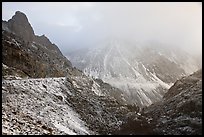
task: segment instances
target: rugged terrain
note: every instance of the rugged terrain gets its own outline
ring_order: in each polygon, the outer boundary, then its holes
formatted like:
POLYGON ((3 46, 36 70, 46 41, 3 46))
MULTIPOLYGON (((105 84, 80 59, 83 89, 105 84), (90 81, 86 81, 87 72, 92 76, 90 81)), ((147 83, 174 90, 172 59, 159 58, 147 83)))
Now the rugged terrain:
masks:
MULTIPOLYGON (((137 98, 132 98, 133 102, 138 102, 136 106, 129 102, 129 98, 124 94, 125 92, 104 82, 100 79, 87 76, 83 72, 72 66, 71 62, 62 55, 57 46, 53 44, 44 36, 36 36, 24 13, 17 11, 13 17, 7 22, 2 20, 2 56, 3 60, 2 65, 2 134, 7 135, 14 135, 27 134, 31 135, 44 134, 82 135, 109 134, 189 134, 202 134, 202 69, 189 76, 176 81, 168 92, 166 89, 171 85, 167 85, 169 80, 177 75, 181 76, 187 72, 180 68, 178 72, 169 71, 173 73, 168 77, 161 79, 169 73, 161 75, 154 73, 159 68, 168 64, 170 62, 160 61, 165 63, 154 69, 149 68, 143 64, 135 62, 137 67, 132 66, 123 55, 128 55, 119 50, 117 42, 112 42, 113 48, 117 48, 117 53, 111 53, 113 49, 108 54, 105 58, 105 65, 104 69, 108 70, 113 67, 120 66, 115 58, 108 58, 113 54, 119 58, 124 57, 122 63, 125 68, 121 68, 123 72, 120 77, 115 70, 111 72, 107 71, 107 75, 101 75, 110 78, 113 74, 117 78, 124 76, 126 81, 134 83, 134 86, 139 86, 140 91, 137 98), (108 65, 109 62, 113 62, 114 59, 117 64, 108 65), (143 74, 138 70, 145 70, 143 74), (144 107, 137 107, 138 104, 144 107), (135 81, 131 81, 134 76, 135 81), (152 93, 152 87, 155 88, 152 93), (150 101, 148 97, 152 97, 150 101), (156 103, 152 102, 159 101, 156 103), (155 89, 160 88, 160 90, 155 89)), ((163 68, 164 70, 170 67, 177 69, 173 62, 171 65, 163 68)), ((158 62, 151 57, 156 64, 158 62)), ((100 58, 100 56, 93 54, 95 56, 100 58)), ((136 93, 128 92, 132 95, 136 93)))
POLYGON ((86 75, 101 79, 115 87, 119 88, 124 91, 124 94, 127 100, 131 104, 136 104, 141 107, 148 106, 153 103, 161 100, 166 91, 167 91, 174 82, 184 76, 188 75, 192 73, 200 68, 195 59, 187 53, 179 49, 175 50, 170 47, 165 46, 158 42, 144 43, 127 41, 123 39, 106 39, 93 47, 68 53, 67 56, 74 66, 75 66, 84 72, 86 75))
POLYGON ((126 101, 123 96, 122 91, 113 87, 99 79, 95 79, 88 77, 82 72, 71 65, 70 61, 65 58, 55 45, 50 43, 48 39, 44 36, 40 37, 34 35, 33 30, 24 13, 17 11, 9 22, 2 21, 2 47, 3 51, 2 74, 2 133, 5 134, 110 134, 120 126, 125 120, 124 115, 133 110, 140 110, 135 106, 127 105, 126 101), (28 37, 24 37, 24 33, 28 37))
POLYGON ((26 16, 22 13, 18 11, 17 11, 13 17, 7 22, 2 20, 2 60, 4 64, 10 67, 12 67, 22 71, 24 73, 29 77, 39 78, 46 77, 53 77, 66 76, 71 68, 71 62, 64 57, 56 45, 51 43, 47 37, 43 35, 44 36, 36 36, 26 16))
POLYGON ((131 106, 127 106, 117 100, 112 96, 109 93, 117 90, 108 85, 98 84, 95 80, 87 78, 86 76, 76 76, 69 77, 50 78, 28 79, 4 80, 2 83, 2 128, 3 134, 110 134, 126 121, 124 115, 131 111, 131 106))
POLYGON ((202 69, 191 75, 176 81, 172 87, 168 91, 164 96, 162 101, 155 103, 146 108, 145 107, 141 113, 141 116, 137 116, 132 115, 131 119, 128 120, 127 123, 122 126, 121 130, 116 132, 116 134, 143 134, 166 135, 202 135, 202 69))

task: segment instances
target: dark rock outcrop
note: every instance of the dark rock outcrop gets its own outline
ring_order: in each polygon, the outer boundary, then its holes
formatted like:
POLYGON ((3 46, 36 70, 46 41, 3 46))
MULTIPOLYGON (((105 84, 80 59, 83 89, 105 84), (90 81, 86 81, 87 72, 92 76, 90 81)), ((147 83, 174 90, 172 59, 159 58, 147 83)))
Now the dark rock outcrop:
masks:
POLYGON ((21 12, 17 11, 13 17, 8 22, 4 21, 2 21, 2 53, 3 63, 9 67, 13 67, 22 71, 30 77, 38 78, 41 77, 55 77, 64 76, 68 75, 70 70, 72 70, 72 65, 70 61, 66 59, 56 45, 51 43, 49 39, 45 36, 36 36, 25 14, 21 12))
POLYGON ((11 31, 20 37, 25 41, 27 41, 25 42, 33 41, 34 37, 35 36, 34 31, 31 26, 28 20, 28 19, 25 14, 19 11, 16 11, 14 17, 13 15, 12 19, 8 20, 8 27, 10 31, 11 31))
POLYGON ((175 83, 164 96, 164 100, 165 98, 166 100, 175 96, 179 94, 183 91, 191 89, 191 87, 197 83, 198 81, 202 80, 202 70, 200 70, 191 75, 187 77, 184 77, 179 80, 178 79, 175 83))
POLYGON ((51 43, 49 39, 44 35, 40 36, 35 36, 35 39, 34 40, 36 43, 41 45, 52 51, 62 55, 61 51, 59 49, 55 44, 51 43))

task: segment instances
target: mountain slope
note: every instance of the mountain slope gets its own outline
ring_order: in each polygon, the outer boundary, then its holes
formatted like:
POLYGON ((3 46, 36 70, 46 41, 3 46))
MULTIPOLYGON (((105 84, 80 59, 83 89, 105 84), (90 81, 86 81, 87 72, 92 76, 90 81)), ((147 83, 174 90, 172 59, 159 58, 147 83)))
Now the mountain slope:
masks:
POLYGON ((38 79, 20 80, 16 80, 4 81, 2 86, 3 90, 2 97, 3 95, 3 113, 2 117, 3 127, 3 134, 90 134, 90 131, 85 127, 83 122, 79 119, 79 115, 68 105, 66 105, 66 102, 60 101, 67 95, 60 90, 66 90, 65 86, 62 86, 65 78, 47 78, 45 79, 38 79))
POLYGON ((97 81, 81 75, 74 75, 70 77, 48 78, 34 79, 4 80, 2 83, 2 126, 3 134, 110 134, 126 121, 124 115, 130 112, 131 106, 125 105, 112 96, 109 92, 118 92, 114 88, 109 85, 101 83, 97 83, 97 81))
POLYGON ((140 117, 136 117, 135 115, 132 115, 132 118, 125 124, 120 128, 122 129, 115 134, 141 134, 174 135, 202 135, 202 69, 191 75, 176 81, 174 85, 170 88, 161 101, 153 104, 143 110, 140 117))
POLYGON ((133 110, 136 111, 140 110, 135 106, 127 105, 126 100, 124 99, 122 91, 113 87, 99 79, 94 79, 85 75, 83 72, 73 67, 72 66, 69 60, 64 57, 55 45, 50 43, 49 39, 44 36, 34 36, 31 28, 27 30, 28 27, 31 27, 28 22, 22 22, 24 21, 28 21, 26 16, 20 12, 16 12, 13 18, 7 22, 2 21, 2 48, 3 50, 2 55, 3 59, 2 66, 2 119, 2 134, 63 134, 70 135, 75 134, 79 135, 92 134, 111 134, 115 129, 116 131, 125 120, 127 119, 123 116, 133 110), (24 37, 24 33, 29 32, 31 37, 24 37), (14 23, 13 27, 8 26, 8 22, 14 23), (27 24, 26 28, 23 28, 23 24, 27 24), (22 31, 22 33, 17 31, 22 31))
POLYGON ((49 40, 49 39, 44 36, 36 36, 25 14, 21 12, 17 11, 13 17, 8 22, 4 21, 2 21, 2 58, 3 63, 9 67, 13 67, 22 71, 30 77, 38 78, 41 77, 47 77, 56 76, 54 77, 62 76, 66 76, 69 71, 72 67, 70 66, 72 66, 71 62, 64 57, 56 45, 52 44, 49 40))
POLYGON ((176 80, 189 73, 195 71, 198 67, 194 60, 187 54, 178 50, 176 51, 170 48, 166 48, 158 43, 152 43, 151 45, 131 42, 127 41, 113 39, 113 40, 103 42, 95 48, 94 47, 86 50, 78 50, 78 51, 69 53, 67 56, 72 62, 73 65, 82 70, 87 75, 102 79, 104 81, 114 86, 123 90, 128 102, 131 104, 136 104, 140 106, 140 107, 147 106, 155 102, 159 101, 167 90, 176 80))

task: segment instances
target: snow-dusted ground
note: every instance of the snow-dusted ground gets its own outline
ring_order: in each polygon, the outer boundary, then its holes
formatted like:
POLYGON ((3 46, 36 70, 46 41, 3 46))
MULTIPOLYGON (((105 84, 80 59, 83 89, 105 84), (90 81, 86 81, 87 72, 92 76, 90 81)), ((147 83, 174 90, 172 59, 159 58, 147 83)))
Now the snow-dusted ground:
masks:
MULTIPOLYGON (((176 77, 178 76, 171 72, 178 69, 180 72, 182 68, 186 72, 192 72, 198 69, 196 65, 194 60, 190 59, 185 61, 185 56, 182 54, 176 55, 177 52, 167 50, 167 54, 165 49, 155 48, 149 48, 145 49, 142 45, 134 46, 136 45, 127 45, 129 44, 119 40, 112 40, 96 48, 93 48, 84 53, 80 56, 74 54, 69 58, 75 66, 83 70, 86 75, 101 79, 105 82, 110 84, 113 86, 123 90, 125 95, 129 96, 129 98, 133 103, 134 101, 138 103, 142 106, 148 106, 154 102, 160 100, 164 94, 175 81, 169 81, 176 77), (172 69, 172 71, 167 72, 170 68, 169 67, 170 65, 162 67, 162 65, 166 65, 168 63, 173 63, 173 65, 177 64, 177 68, 172 69), (84 59, 82 64, 81 59, 84 59), (163 60, 160 62, 157 60, 163 60)), ((184 75, 183 73, 179 75, 184 75)))
MULTIPOLYGON (((86 126, 86 124, 81 120, 79 115, 70 107, 68 101, 67 103, 66 96, 69 94, 73 94, 69 90, 65 85, 65 77, 59 78, 46 78, 18 80, 4 80, 2 83, 2 96, 5 101, 2 106, 4 110, 8 110, 12 108, 16 111, 23 114, 28 115, 33 119, 37 121, 41 121, 45 125, 55 130, 55 134, 67 134, 71 135, 80 134, 84 135, 89 134, 93 134, 86 126)), ((2 118, 3 129, 3 133, 10 132, 10 128, 2 118)), ((3 115, 9 114, 5 111, 2 111, 3 115)), ((17 132, 13 134, 22 134, 17 132)), ((25 121, 28 122, 30 121, 25 121)))
POLYGON ((98 85, 93 79, 93 83, 92 90, 96 95, 101 96, 105 96, 99 89, 100 85, 98 85))
MULTIPOLYGON (((113 39, 110 43, 111 48, 110 46, 107 51, 108 52, 103 55, 99 53, 103 59, 103 65, 102 67, 99 65, 93 60, 94 64, 92 63, 88 65, 89 66, 84 69, 84 73, 87 75, 92 76, 96 78, 101 78, 103 81, 108 83, 115 87, 119 88, 125 91, 125 95, 129 96, 131 99, 132 97, 131 102, 137 102, 137 104, 143 106, 147 106, 153 103, 153 102, 161 100, 162 96, 165 93, 163 92, 158 91, 158 88, 162 88, 166 91, 170 86, 171 85, 164 82, 156 76, 156 74, 151 73, 142 63, 134 61, 135 65, 134 63, 129 61, 128 58, 130 54, 120 43, 114 40, 113 39), (145 73, 141 73, 138 66, 139 64, 144 68, 142 68, 144 72, 145 73), (146 77, 143 76, 145 75, 146 77)), ((91 60, 96 58, 92 57, 91 60)), ((89 53, 91 57, 91 55, 93 54, 89 53)))

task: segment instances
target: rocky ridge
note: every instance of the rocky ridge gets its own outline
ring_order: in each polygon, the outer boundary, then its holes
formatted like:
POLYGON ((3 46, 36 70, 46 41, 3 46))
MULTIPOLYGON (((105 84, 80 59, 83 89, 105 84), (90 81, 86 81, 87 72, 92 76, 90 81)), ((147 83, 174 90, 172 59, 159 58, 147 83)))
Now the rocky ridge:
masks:
POLYGON ((146 108, 145 107, 141 113, 141 116, 137 116, 133 115, 126 124, 122 125, 121 130, 116 132, 116 134, 139 134, 162 135, 202 135, 202 69, 198 71, 175 82, 175 83, 168 91, 164 96, 162 101, 155 103, 146 108))
POLYGON ((68 75, 69 71, 69 69, 72 69, 72 65, 71 62, 64 57, 61 52, 55 44, 52 44, 46 36, 36 36, 27 18, 23 12, 17 11, 13 17, 8 22, 4 21, 2 21, 2 53, 3 63, 9 67, 13 67, 22 71, 29 77, 37 78, 44 77, 53 77, 64 76, 68 75))
POLYGON ((130 40, 118 39, 105 39, 104 41, 100 41, 99 44, 93 47, 85 49, 73 51, 67 54, 67 58, 72 61, 73 66, 75 66, 84 72, 86 75, 101 79, 106 82, 124 91, 124 94, 127 100, 131 104, 136 104, 141 107, 148 106, 155 102, 160 101, 165 93, 171 86, 174 82, 184 76, 196 71, 199 67, 193 57, 183 51, 179 49, 175 50, 169 47, 165 46, 158 42, 153 43, 149 43, 131 42, 130 40))

